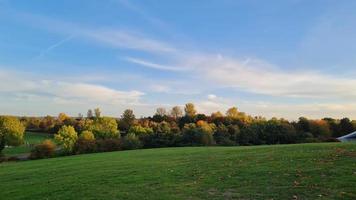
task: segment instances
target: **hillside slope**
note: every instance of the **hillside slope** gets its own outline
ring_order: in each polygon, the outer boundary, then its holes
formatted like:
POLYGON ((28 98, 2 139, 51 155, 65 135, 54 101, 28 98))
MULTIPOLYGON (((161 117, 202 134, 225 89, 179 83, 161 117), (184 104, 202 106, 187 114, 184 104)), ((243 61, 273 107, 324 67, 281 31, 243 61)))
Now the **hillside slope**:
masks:
POLYGON ((0 164, 0 199, 145 199, 305 199, 356 199, 356 143, 342 144, 335 144, 310 144, 243 147, 200 147, 178 148, 152 149, 83 155, 42 160, 0 164))

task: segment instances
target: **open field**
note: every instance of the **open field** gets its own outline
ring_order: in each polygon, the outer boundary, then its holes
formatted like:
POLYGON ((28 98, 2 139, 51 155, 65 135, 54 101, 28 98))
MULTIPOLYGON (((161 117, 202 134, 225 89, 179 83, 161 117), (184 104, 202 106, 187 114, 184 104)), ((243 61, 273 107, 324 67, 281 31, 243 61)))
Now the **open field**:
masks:
POLYGON ((0 164, 0 196, 4 199, 297 199, 356 199, 356 143, 325 143, 323 144, 312 144, 236 147, 200 147, 152 149, 103 153, 65 157, 51 159, 0 164))
POLYGON ((28 132, 26 132, 24 138, 24 144, 16 147, 8 147, 4 149, 3 153, 7 156, 13 156, 30 153, 32 146, 41 142, 46 139, 52 139, 52 135, 44 133, 28 132))

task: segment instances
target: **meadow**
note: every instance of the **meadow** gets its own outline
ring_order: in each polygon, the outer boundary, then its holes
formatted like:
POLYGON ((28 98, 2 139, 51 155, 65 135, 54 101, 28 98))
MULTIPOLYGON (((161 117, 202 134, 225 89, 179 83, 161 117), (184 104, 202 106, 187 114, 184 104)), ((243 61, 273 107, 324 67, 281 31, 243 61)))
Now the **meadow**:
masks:
POLYGON ((29 154, 34 145, 38 144, 47 139, 53 139, 53 136, 49 134, 45 133, 31 132, 26 132, 24 135, 24 144, 23 144, 19 146, 10 147, 6 147, 3 151, 4 155, 9 156, 17 156, 29 154))
POLYGON ((10 162, 0 164, 0 196, 4 199, 163 199, 356 199, 356 143, 314 143, 308 144, 247 146, 243 147, 193 147, 145 149, 104 153, 89 154, 20 162, 10 162))

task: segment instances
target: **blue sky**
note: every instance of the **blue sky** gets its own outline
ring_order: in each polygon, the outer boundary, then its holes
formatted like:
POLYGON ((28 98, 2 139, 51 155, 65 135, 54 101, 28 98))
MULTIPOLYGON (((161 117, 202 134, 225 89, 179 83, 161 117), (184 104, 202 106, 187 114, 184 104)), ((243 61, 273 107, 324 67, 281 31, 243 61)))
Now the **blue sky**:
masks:
POLYGON ((303 116, 312 118, 329 117, 347 117, 356 118, 356 12, 356 2, 351 0, 338 1, 334 0, 276 0, 270 1, 248 0, 213 0, 181 1, 95 0, 32 1, 0 0, 0 114, 31 115, 56 115, 60 112, 71 114, 85 113, 88 108, 100 107, 106 115, 119 116, 125 108, 132 108, 138 116, 152 115, 157 107, 170 107, 191 102, 195 103, 199 112, 208 114, 218 110, 224 112, 228 107, 236 106, 242 111, 255 115, 293 119, 303 116))

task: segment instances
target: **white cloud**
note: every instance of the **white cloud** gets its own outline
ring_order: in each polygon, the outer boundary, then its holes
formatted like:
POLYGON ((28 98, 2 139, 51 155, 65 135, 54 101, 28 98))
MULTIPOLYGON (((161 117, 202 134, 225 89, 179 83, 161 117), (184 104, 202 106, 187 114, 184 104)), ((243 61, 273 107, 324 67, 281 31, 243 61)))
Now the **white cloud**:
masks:
POLYGON ((209 100, 213 100, 217 98, 217 96, 213 94, 209 94, 208 97, 209 100))
POLYGON ((191 69, 210 81, 217 83, 224 87, 231 87, 244 90, 248 92, 277 96, 317 98, 349 98, 356 99, 356 79, 349 79, 336 77, 315 72, 304 71, 304 72, 289 70, 282 70, 266 62, 255 60, 247 63, 236 59, 211 56, 207 55, 202 57, 194 57, 185 59, 187 62, 186 66, 191 66, 191 69))
MULTIPOLYGON (((228 87, 252 93, 269 95, 274 96, 306 98, 326 98, 343 99, 348 98, 356 100, 356 79, 343 78, 311 71, 283 70, 267 62, 249 58, 247 61, 227 57, 204 54, 194 55, 194 54, 174 58, 178 60, 173 65, 182 66, 180 69, 194 73, 196 77, 211 83, 205 87, 225 88, 228 87)), ((173 71, 171 68, 165 67, 159 64, 143 61, 137 59, 134 61, 130 61, 147 67, 154 67, 162 70, 173 71)))
POLYGON ((78 102, 84 104, 101 104, 117 105, 121 104, 128 105, 139 103, 140 99, 145 93, 136 90, 126 91, 122 91, 110 88, 100 85, 77 82, 65 82, 54 80, 45 80, 38 77, 25 76, 25 74, 4 71, 0 71, 0 76, 2 83, 0 86, 0 96, 11 94, 15 98, 18 100, 22 99, 23 100, 29 99, 36 100, 46 99, 47 100, 59 102, 78 102))

